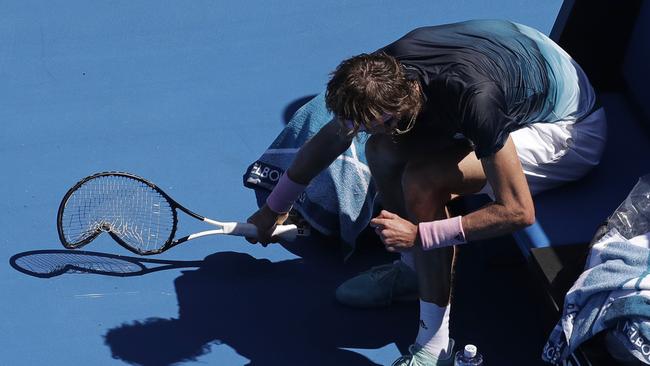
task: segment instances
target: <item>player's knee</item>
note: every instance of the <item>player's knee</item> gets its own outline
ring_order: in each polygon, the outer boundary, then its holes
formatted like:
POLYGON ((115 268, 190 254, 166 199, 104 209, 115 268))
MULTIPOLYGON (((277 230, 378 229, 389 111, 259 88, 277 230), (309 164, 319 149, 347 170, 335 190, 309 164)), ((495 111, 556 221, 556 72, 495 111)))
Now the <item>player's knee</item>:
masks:
POLYGON ((407 164, 402 175, 402 185, 405 195, 429 196, 436 195, 438 192, 447 191, 448 185, 443 171, 434 164, 430 164, 414 163, 412 162, 407 164))
POLYGON ((416 164, 408 164, 402 175, 403 198, 408 211, 409 211, 417 216, 430 214, 435 208, 445 204, 448 199, 448 195, 449 190, 444 179, 435 179, 435 168, 431 167, 426 168, 416 164))
POLYGON ((365 153, 368 164, 373 174, 378 173, 381 175, 389 174, 403 164, 399 158, 399 154, 395 145, 387 136, 379 135, 371 135, 365 143, 365 153))

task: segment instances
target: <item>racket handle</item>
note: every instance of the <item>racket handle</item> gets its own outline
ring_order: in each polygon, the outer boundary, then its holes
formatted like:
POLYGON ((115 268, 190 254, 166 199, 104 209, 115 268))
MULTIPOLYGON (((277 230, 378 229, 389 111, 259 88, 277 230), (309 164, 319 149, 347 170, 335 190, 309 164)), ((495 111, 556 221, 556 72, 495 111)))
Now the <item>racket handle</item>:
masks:
MULTIPOLYGON (((277 225, 273 231, 272 236, 276 236, 282 239, 286 240, 291 241, 295 240, 298 234, 298 229, 296 225, 290 224, 292 225, 277 225)), ((252 237, 258 238, 258 231, 256 226, 252 224, 248 223, 236 223, 233 229, 229 234, 232 235, 252 237)))

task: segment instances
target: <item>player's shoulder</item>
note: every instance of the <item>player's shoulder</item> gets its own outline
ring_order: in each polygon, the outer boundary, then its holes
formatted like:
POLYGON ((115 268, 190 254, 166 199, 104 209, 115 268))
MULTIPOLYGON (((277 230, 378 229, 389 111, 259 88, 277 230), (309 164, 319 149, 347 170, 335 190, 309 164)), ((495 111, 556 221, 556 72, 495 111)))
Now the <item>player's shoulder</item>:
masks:
POLYGON ((451 46, 455 44, 461 47, 470 47, 476 42, 482 39, 487 40, 511 40, 523 36, 516 24, 508 20, 496 19, 475 19, 452 23, 419 27, 412 30, 407 33, 395 43, 400 44, 433 44, 451 46))
POLYGON ((416 28, 408 32, 403 38, 415 38, 432 33, 468 31, 470 32, 496 32, 500 29, 514 29, 515 25, 514 23, 508 20, 500 19, 472 19, 463 21, 443 24, 424 26, 416 28))

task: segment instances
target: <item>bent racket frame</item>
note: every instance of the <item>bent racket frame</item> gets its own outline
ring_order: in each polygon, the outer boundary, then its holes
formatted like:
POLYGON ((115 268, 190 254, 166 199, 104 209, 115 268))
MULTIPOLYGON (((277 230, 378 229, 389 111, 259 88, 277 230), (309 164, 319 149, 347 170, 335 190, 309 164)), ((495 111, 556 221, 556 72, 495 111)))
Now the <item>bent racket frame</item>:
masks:
MULTIPOLYGON (((82 179, 66 192, 60 204, 57 215, 57 230, 59 238, 64 247, 71 249, 80 248, 89 243, 105 231, 119 244, 126 249, 138 255, 152 255, 161 253, 177 245, 193 239, 211 235, 230 235, 252 237, 257 237, 257 227, 251 223, 228 222, 222 222, 207 218, 188 209, 177 202, 156 185, 141 177, 130 173, 117 171, 110 171, 93 174, 82 179), (69 242, 65 235, 63 222, 66 205, 71 197, 81 186, 94 179, 111 176, 129 178, 145 185, 152 189, 166 200, 170 207, 173 220, 170 233, 164 244, 156 249, 140 250, 127 243, 106 224, 99 224, 95 227, 93 232, 82 240, 73 243, 69 242), (178 218, 177 209, 194 218, 219 228, 217 229, 207 230, 191 234, 174 240, 177 230, 178 218)), ((278 225, 272 234, 288 241, 294 240, 300 232, 296 225, 278 225)))

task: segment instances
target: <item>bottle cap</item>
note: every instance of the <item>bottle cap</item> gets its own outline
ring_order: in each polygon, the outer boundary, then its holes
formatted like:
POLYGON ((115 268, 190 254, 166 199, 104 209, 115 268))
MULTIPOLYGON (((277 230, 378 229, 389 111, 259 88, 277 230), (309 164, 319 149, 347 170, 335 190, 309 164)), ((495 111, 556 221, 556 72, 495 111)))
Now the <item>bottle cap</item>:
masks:
POLYGON ((464 351, 464 356, 470 358, 472 358, 476 356, 477 354, 477 348, 475 345, 469 344, 465 346, 464 351))

